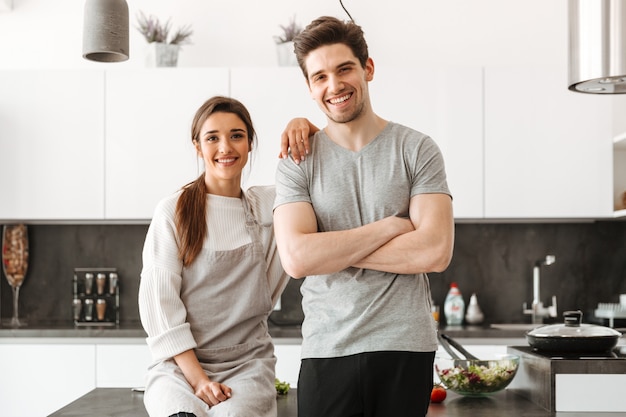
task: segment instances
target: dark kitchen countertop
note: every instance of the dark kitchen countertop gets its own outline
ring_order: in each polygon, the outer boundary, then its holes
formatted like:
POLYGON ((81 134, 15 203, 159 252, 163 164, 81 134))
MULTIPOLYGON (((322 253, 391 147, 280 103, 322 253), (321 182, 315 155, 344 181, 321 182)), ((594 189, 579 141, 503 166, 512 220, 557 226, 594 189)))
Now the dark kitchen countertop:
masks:
MULTIPOLYGON (((148 417, 148 414, 143 403, 143 393, 134 391, 129 388, 96 388, 83 396, 55 412, 47 417, 74 417, 79 416, 102 417, 148 417)), ((286 395, 277 396, 277 401, 278 417, 297 417, 297 413, 296 390, 292 390, 286 395)))
POLYGON ((472 339, 477 338, 481 339, 486 338, 525 338, 525 330, 514 329, 514 330, 492 328, 488 325, 483 326, 443 326, 439 328, 439 332, 444 333, 453 338, 468 339, 472 339))
MULTIPOLYGON (((84 326, 76 327, 72 321, 49 323, 45 322, 31 323, 24 327, 14 329, 5 325, 0 327, 0 339, 5 338, 145 338, 146 334, 139 322, 132 322, 122 323, 118 326, 84 326)), ((455 338, 481 339, 486 338, 524 338, 524 331, 518 330, 505 330, 474 326, 443 327, 439 330, 455 338)), ((301 341, 301 326, 270 326, 270 334, 276 339, 283 341, 296 343, 301 341)))
POLYGON ((138 338, 145 339, 146 334, 139 322, 129 322, 114 326, 75 326, 71 320, 66 322, 29 322, 26 326, 18 328, 12 328, 6 325, 0 326, 0 343, 7 342, 8 339, 39 338, 59 338, 63 339, 78 338, 116 338, 129 339, 138 338))
POLYGON ((446 399, 442 403, 430 405, 427 417, 466 417, 470 416, 491 417, 626 417, 626 412, 615 413, 597 412, 551 412, 537 405, 523 397, 508 390, 505 390, 489 396, 481 397, 465 397, 449 391, 446 399))
MULTIPOLYGON (((506 390, 487 397, 464 397, 449 391, 445 402, 430 405, 427 417, 466 417, 470 416, 491 417, 582 417, 581 413, 558 412, 552 413, 536 405, 523 397, 506 390)), ((143 394, 127 388, 97 388, 52 414, 48 417, 64 417, 79 416, 102 417, 148 417, 143 404, 143 394)), ((291 389, 288 395, 277 397, 278 417, 297 417, 297 390, 291 389)), ((585 412, 583 417, 626 417, 626 413, 594 413, 585 412)))
MULTIPOLYGON (((132 339, 136 338, 145 339, 147 335, 140 322, 136 321, 123 323, 115 326, 76 326, 70 321, 64 322, 42 322, 28 323, 26 327, 12 328, 6 324, 0 325, 0 343, 5 342, 9 339, 40 338, 55 338, 66 339, 97 338, 132 339)), ((275 338, 299 343, 301 340, 301 331, 300 326, 291 326, 287 327, 270 327, 270 334, 275 338)))
MULTIPOLYGON (((44 322, 30 323, 25 327, 14 329, 4 325, 0 327, 0 344, 9 343, 20 338, 46 338, 71 339, 92 338, 121 340, 146 339, 146 334, 139 321, 122 323, 118 326, 106 327, 92 326, 86 327, 76 327, 72 321, 50 323, 44 322)), ((455 339, 462 339, 465 344, 498 344, 511 345, 520 344, 520 339, 525 340, 525 329, 497 329, 486 326, 444 326, 439 329, 440 333, 444 333, 455 339)), ((300 344, 302 339, 300 326, 275 326, 271 325, 269 329, 272 336, 277 344, 300 344)), ((616 329, 624 333, 624 329, 616 329)), ((624 343, 621 337, 620 344, 624 343)))
MULTIPOLYGON (((5 325, 0 326, 0 344, 2 338, 145 338, 146 334, 139 321, 122 323, 118 326, 86 326, 76 327, 72 321, 51 323, 45 322, 29 323, 24 327, 14 329, 5 325)), ((516 329, 512 330, 493 329, 487 326, 455 326, 453 327, 442 327, 439 331, 449 335, 454 338, 469 339, 493 339, 524 338, 524 331, 516 329)), ((276 339, 286 342, 296 343, 301 341, 301 326, 270 326, 270 334, 276 339)))

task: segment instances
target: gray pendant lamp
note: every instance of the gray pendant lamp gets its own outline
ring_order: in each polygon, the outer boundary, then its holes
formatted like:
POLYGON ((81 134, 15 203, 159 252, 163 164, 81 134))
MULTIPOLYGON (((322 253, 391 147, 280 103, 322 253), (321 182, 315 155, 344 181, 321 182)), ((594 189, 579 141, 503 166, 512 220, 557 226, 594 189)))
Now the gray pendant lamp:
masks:
POLYGON ((129 13, 128 6, 125 0, 86 0, 84 11, 83 46, 83 58, 93 61, 102 62, 119 62, 128 60, 129 56, 129 13))
POLYGON ((598 94, 626 94, 626 0, 569 0, 568 9, 569 31, 569 90, 576 92, 598 94))

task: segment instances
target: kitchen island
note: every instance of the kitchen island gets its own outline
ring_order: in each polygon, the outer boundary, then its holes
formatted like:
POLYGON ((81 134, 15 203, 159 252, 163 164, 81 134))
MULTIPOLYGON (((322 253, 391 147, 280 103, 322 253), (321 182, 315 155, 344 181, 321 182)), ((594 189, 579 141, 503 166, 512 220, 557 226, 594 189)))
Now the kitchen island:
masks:
MULTIPOLYGON (((145 341, 146 335, 139 323, 124 323, 116 327, 76 327, 71 323, 30 323, 27 327, 15 329, 5 327, 0 329, 0 399, 4 413, 18 417, 30 417, 34 415, 47 415, 96 389, 141 387, 145 384, 144 377, 152 359, 145 341), (48 388, 39 393, 38 401, 31 401, 31 379, 27 376, 37 373, 39 383, 48 388)), ((465 326, 461 327, 444 327, 439 330, 467 346, 469 351, 480 357, 506 353, 507 346, 527 346, 523 330, 465 326)), ((301 331, 299 326, 269 327, 276 346, 277 365, 276 372, 278 378, 291 384, 296 389, 300 360, 301 331)), ((622 337, 619 343, 623 345, 626 341, 622 337)), ((614 417, 606 414, 602 417, 614 417)))
MULTIPOLYGON (((626 413, 566 413, 560 412, 552 413, 513 393, 506 390, 487 397, 479 397, 473 398, 460 396, 449 391, 446 400, 441 403, 430 405, 427 417, 465 417, 469 416, 492 417, 582 417, 626 417, 626 413)), ((53 413, 48 417, 72 417, 79 416, 102 417, 148 417, 143 404, 143 394, 126 388, 97 388, 84 396, 53 413)), ((297 391, 293 389, 286 395, 277 397, 278 417, 297 417, 297 391)))
MULTIPOLYGON (((143 393, 126 388, 97 388, 50 415, 49 417, 74 417, 79 416, 102 417, 148 417, 143 401, 143 393)), ((286 395, 277 396, 277 401, 278 417, 297 417, 297 413, 296 390, 292 390, 286 395)))

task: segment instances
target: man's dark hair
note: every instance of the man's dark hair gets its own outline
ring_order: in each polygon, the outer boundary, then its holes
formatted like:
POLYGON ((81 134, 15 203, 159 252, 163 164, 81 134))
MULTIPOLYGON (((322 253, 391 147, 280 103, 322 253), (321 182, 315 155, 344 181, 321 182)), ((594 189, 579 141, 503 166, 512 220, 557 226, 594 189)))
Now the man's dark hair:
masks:
POLYGON ((344 44, 349 47, 362 66, 364 68, 369 57, 367 44, 361 27, 353 22, 349 21, 345 22, 333 17, 325 16, 318 18, 310 23, 301 33, 294 38, 294 49, 298 63, 305 77, 308 81, 308 72, 304 61, 310 52, 322 46, 340 43, 344 44))

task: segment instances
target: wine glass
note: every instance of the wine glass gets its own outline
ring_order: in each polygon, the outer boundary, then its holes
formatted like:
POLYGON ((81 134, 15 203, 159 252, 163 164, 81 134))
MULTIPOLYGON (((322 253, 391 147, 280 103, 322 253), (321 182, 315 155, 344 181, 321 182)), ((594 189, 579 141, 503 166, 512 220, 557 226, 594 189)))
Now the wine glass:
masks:
POLYGON ((15 225, 6 225, 3 227, 2 240, 2 265, 4 274, 13 292, 13 315, 10 323, 11 327, 19 327, 25 325, 25 322, 21 321, 18 316, 18 308, 19 290, 27 273, 29 252, 28 243, 28 235, 27 226, 22 224, 15 225))

